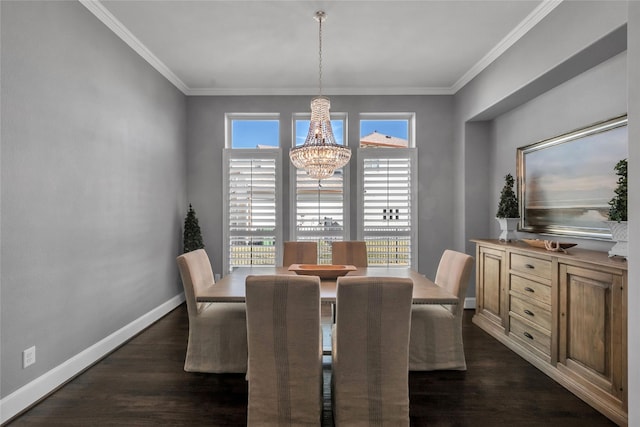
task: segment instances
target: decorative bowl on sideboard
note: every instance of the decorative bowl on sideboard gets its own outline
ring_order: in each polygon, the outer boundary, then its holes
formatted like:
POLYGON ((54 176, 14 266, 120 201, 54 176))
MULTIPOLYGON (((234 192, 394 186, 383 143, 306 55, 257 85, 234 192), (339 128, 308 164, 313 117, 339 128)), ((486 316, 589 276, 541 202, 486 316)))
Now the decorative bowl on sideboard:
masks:
POLYGON ((566 243, 555 241, 550 240, 530 239, 519 239, 524 242, 530 246, 545 249, 554 251, 563 250, 563 251, 572 247, 577 246, 577 243, 566 243))

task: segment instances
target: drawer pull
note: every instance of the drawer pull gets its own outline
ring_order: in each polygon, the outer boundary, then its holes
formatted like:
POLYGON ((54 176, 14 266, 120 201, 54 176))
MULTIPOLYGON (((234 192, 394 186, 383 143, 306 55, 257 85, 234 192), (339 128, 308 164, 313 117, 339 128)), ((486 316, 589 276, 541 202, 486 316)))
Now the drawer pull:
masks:
POLYGON ((529 333, 525 331, 524 333, 523 331, 523 335, 528 338, 532 340, 535 338, 529 333))
POLYGON ((530 264, 525 264, 525 267, 528 269, 534 269, 535 267, 534 265, 530 264))
POLYGON ((536 291, 533 288, 529 287, 525 287, 524 290, 528 292, 534 293, 536 291))
POLYGON ((530 316, 534 316, 534 313, 529 310, 525 309, 524 312, 526 314, 530 316))

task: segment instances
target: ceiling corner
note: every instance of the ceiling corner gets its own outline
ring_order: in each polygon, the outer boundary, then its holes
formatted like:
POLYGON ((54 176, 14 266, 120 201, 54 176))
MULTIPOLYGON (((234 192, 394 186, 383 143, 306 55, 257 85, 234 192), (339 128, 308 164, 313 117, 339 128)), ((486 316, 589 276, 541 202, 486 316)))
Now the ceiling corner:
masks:
POLYGON ((83 5, 95 16, 112 31, 170 82, 184 94, 188 95, 189 89, 186 84, 179 78, 161 61, 138 39, 110 12, 105 8, 99 0, 77 0, 83 5))

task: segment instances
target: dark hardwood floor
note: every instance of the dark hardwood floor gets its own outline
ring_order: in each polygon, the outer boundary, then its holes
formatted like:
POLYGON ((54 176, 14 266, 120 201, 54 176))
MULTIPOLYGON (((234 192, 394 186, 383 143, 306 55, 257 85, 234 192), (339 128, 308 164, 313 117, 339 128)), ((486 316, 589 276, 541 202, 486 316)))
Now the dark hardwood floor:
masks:
MULTIPOLYGON (((120 348, 10 423, 12 427, 27 426, 241 426, 246 424, 247 385, 243 374, 201 374, 184 372, 183 367, 188 329, 186 307, 182 305, 120 348)), ((613 423, 471 323, 472 311, 466 310, 464 324, 464 339, 468 371, 411 372, 409 381, 411 425, 419 426, 609 426, 613 423)), ((330 359, 325 357, 324 379, 325 383, 323 426, 332 426, 330 398, 330 359)))

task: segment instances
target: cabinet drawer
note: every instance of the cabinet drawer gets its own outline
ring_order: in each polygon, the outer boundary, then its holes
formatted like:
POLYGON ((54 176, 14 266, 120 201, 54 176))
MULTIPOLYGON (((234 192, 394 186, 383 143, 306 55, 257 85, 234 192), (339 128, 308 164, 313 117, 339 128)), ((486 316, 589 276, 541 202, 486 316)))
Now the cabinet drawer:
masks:
POLYGON ((551 331, 551 313, 550 306, 546 307, 542 304, 539 303, 535 304, 530 301, 511 295, 510 300, 510 311, 519 315, 527 319, 548 331, 551 331))
POLYGON ((547 285, 515 275, 510 275, 510 290, 521 293, 529 298, 533 298, 546 304, 551 304, 551 287, 547 285))
POLYGON ((510 336, 517 338, 519 342, 538 350, 548 356, 550 356, 551 343, 551 339, 549 335, 537 329, 526 322, 516 315, 510 315, 510 336))
POLYGON ((511 269, 515 271, 525 272, 526 273, 547 279, 551 279, 551 261, 546 259, 535 258, 514 253, 510 253, 510 261, 511 269))

